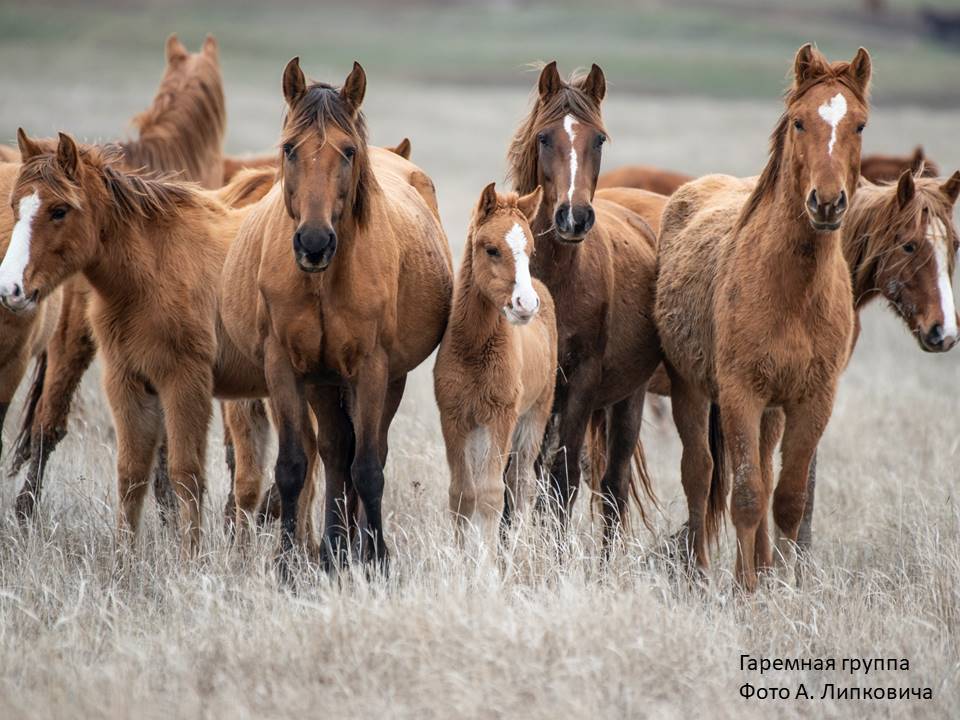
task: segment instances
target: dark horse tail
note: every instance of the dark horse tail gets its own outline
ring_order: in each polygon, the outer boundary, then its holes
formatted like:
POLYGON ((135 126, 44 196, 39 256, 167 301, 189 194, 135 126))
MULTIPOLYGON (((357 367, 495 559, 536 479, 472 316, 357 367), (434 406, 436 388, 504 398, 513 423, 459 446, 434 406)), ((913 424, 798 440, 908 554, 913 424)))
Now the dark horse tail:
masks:
MULTIPOLYGON (((607 447, 607 413, 600 409, 592 414, 588 428, 587 443, 589 457, 588 482, 594 498, 592 508, 595 512, 598 504, 602 507, 603 499, 602 478, 606 469, 607 447)), ((649 516, 640 492, 652 503, 655 508, 659 508, 659 503, 652 486, 652 479, 647 467, 643 446, 639 438, 633 453, 629 478, 629 497, 636 506, 645 527, 652 529, 649 516)), ((624 526, 629 529, 629 513, 620 519, 624 526)))
POLYGON ((721 422, 719 407, 716 403, 711 403, 709 412, 708 431, 708 445, 713 462, 711 479, 707 503, 707 509, 704 524, 705 538, 709 544, 716 546, 723 523, 726 510, 726 500, 729 489, 724 438, 721 422))
POLYGON ((31 457, 32 428, 39 403, 43 393, 47 368, 47 354, 45 350, 37 359, 31 387, 22 411, 21 424, 15 442, 12 465, 12 473, 17 473, 31 457))

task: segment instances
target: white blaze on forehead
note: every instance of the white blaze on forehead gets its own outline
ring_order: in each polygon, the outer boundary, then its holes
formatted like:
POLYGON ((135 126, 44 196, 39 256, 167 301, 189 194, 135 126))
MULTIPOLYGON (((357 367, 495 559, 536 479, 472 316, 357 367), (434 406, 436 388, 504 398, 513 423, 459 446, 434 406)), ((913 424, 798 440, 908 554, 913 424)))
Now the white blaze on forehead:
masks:
POLYGON ((512 299, 515 309, 530 312, 539 306, 539 298, 533 287, 529 267, 529 257, 526 252, 527 240, 526 234, 519 223, 515 223, 506 235, 505 239, 513 254, 515 265, 515 284, 512 299))
POLYGON ((568 193, 568 205, 569 221, 572 228, 573 225, 573 198, 578 165, 578 159, 574 144, 575 138, 575 126, 578 124, 573 116, 569 114, 564 118, 564 128, 568 135, 570 143, 570 183, 568 193))
POLYGON ((933 248, 938 280, 938 289, 943 317, 943 338, 956 340, 958 333, 955 304, 951 279, 949 272, 948 234, 943 223, 939 218, 932 217, 927 226, 927 237, 933 248))
POLYGON ((843 93, 837 93, 833 98, 819 107, 819 114, 831 127, 831 136, 828 145, 828 155, 832 155, 832 150, 836 140, 837 127, 847 112, 847 103, 843 93))
POLYGON ((16 286, 23 290, 23 274, 29 261, 32 226, 34 218, 40 206, 39 194, 36 190, 33 194, 21 198, 19 205, 19 218, 13 229, 7 251, 0 265, 0 295, 9 295, 14 293, 16 286))

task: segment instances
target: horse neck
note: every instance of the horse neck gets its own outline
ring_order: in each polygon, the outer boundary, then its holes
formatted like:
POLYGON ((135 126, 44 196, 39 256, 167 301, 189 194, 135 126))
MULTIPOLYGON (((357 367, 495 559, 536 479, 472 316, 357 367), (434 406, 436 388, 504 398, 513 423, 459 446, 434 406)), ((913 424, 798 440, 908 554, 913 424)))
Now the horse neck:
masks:
POLYGON ((854 308, 858 311, 881 294, 877 282, 878 259, 874 241, 878 234, 885 232, 886 228, 877 226, 885 221, 882 217, 882 211, 886 202, 886 194, 873 194, 866 188, 859 192, 855 201, 852 202, 843 226, 843 254, 850 271, 854 308))
POLYGON ((511 340, 508 324, 502 314, 481 291, 474 281, 472 266, 472 240, 469 240, 465 249, 464 258, 458 276, 456 290, 449 325, 450 337, 460 356, 467 358, 487 358, 492 353, 504 347, 511 340))
POLYGON ((118 216, 110 204, 100 210, 98 221, 98 248, 93 258, 83 269, 83 273, 96 292, 109 302, 124 303, 129 298, 143 294, 149 286, 153 257, 157 246, 164 241, 160 232, 152 222, 137 222, 118 216))
POLYGON ((840 231, 817 233, 809 223, 799 182, 789 176, 790 168, 785 166, 778 179, 776 190, 770 201, 758 209, 747 225, 760 228, 765 237, 758 247, 760 262, 775 291, 781 296, 784 308, 796 303, 804 304, 809 298, 817 296, 833 278, 832 274, 824 271, 834 262, 842 260, 840 231))

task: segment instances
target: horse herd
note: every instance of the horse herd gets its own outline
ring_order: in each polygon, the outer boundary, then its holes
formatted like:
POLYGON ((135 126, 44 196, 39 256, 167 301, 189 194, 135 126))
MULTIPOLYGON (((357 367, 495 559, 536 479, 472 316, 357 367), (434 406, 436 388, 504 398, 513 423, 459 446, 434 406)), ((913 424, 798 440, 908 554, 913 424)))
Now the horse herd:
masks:
POLYGON ((871 58, 862 48, 851 62, 829 62, 810 44, 800 48, 766 166, 758 178, 701 177, 637 166, 600 176, 605 130, 601 110, 607 87, 600 67, 564 82, 554 61, 543 67, 531 110, 509 144, 510 194, 484 187, 472 218, 456 280, 431 178, 409 160, 409 140, 392 149, 369 146, 362 108, 367 76, 356 62, 341 87, 307 80, 296 58, 283 71, 284 116, 279 154, 253 158, 223 157, 225 115, 217 46, 212 37, 193 55, 172 35, 166 46, 167 69, 153 106, 137 119, 137 141, 84 146, 65 133, 45 141, 18 131, 18 149, 0 147, 0 186, 11 202, 0 211, 0 333, 0 421, 32 360, 37 366, 14 451, 13 470, 27 469, 16 512, 24 523, 35 514, 48 457, 66 431, 70 400, 97 350, 117 436, 118 527, 134 537, 152 472, 159 505, 178 526, 186 556, 199 548, 207 436, 214 398, 221 398, 233 489, 225 514, 237 533, 251 532, 258 516, 280 513, 280 569, 296 543, 333 568, 357 555, 365 561, 387 562, 382 506, 389 429, 410 372, 436 351, 435 389, 451 476, 450 506, 460 540, 469 529, 493 546, 535 490, 562 530, 585 472, 602 505, 604 546, 613 544, 634 500, 642 516, 654 498, 638 440, 646 392, 669 396, 683 447, 681 474, 689 514, 681 542, 692 568, 703 572, 723 523, 728 493, 738 544, 736 578, 748 591, 775 561, 787 566, 810 538, 816 448, 831 413, 836 386, 859 334, 858 312, 870 299, 885 296, 927 352, 948 351, 959 339, 951 280, 958 250, 952 210, 960 192, 960 171, 943 182, 924 157, 861 159, 861 135, 867 122, 871 58), (319 545, 312 524, 317 456, 324 464, 324 524, 319 545), (267 402, 278 440, 274 490, 266 494, 267 402), (773 480, 773 451, 783 438, 780 482, 773 480), (771 505, 778 536, 774 553, 767 522, 771 505))

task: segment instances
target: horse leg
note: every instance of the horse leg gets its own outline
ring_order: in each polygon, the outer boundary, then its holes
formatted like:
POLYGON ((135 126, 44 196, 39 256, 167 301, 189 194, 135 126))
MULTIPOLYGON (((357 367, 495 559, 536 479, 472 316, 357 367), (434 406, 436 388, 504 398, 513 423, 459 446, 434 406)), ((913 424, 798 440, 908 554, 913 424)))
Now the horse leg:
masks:
POLYGON ((200 365, 186 366, 166 381, 163 387, 159 388, 160 401, 163 408, 167 442, 170 480, 179 503, 181 546, 181 556, 184 560, 200 551, 201 516, 205 482, 204 470, 207 439, 212 412, 212 396, 213 382, 211 368, 200 365))
POLYGON ((22 348, 3 366, 0 370, 0 459, 2 459, 3 453, 2 431, 3 423, 17 389, 29 365, 29 356, 26 348, 22 348))
POLYGON ((774 475, 773 460, 776 447, 780 440, 783 432, 784 420, 783 410, 777 408, 769 408, 764 411, 761 421, 760 443, 761 475, 765 500, 763 505, 764 509, 755 542, 755 563, 759 572, 766 572, 772 567, 772 556, 769 533, 769 499, 772 495, 774 484, 774 475))
POLYGON ((144 496, 148 487, 148 480, 163 422, 163 416, 157 395, 141 379, 107 366, 104 386, 113 417, 117 436, 118 531, 133 542, 138 531, 144 496))
POLYGON ((504 468, 505 487, 504 510, 501 526, 502 532, 511 526, 512 516, 518 516, 524 513, 528 495, 538 489, 537 479, 540 455, 544 437, 551 413, 551 404, 545 401, 530 410, 518 420, 512 443, 512 456, 504 468))
POLYGON ((41 496, 44 471, 48 460, 55 447, 66 436, 69 415, 73 398, 82 379, 96 353, 96 346, 86 314, 86 296, 82 294, 67 294, 57 327, 47 347, 47 361, 45 371, 35 382, 40 383, 42 389, 31 427, 22 431, 29 432, 29 447, 24 440, 23 455, 29 454, 25 481, 15 501, 19 517, 31 517, 41 496))
POLYGON ((795 549, 799 528, 806 504, 806 488, 811 463, 818 444, 831 414, 833 401, 832 392, 809 398, 806 402, 786 406, 786 422, 782 446, 782 467, 773 502, 774 519, 778 530, 777 551, 785 569, 795 567, 795 549))
POLYGON ((383 352, 371 354, 358 370, 352 389, 351 417, 355 435, 355 453, 351 467, 351 478, 365 513, 369 538, 361 537, 361 557, 366 561, 377 561, 386 570, 388 565, 387 548, 385 542, 382 523, 382 500, 384 480, 380 443, 382 420, 386 406, 388 360, 383 352))
POLYGON ((229 533, 233 531, 237 512, 237 506, 235 494, 236 474, 236 453, 230 428, 229 413, 230 402, 221 401, 220 405, 223 429, 224 458, 228 469, 229 483, 228 495, 224 505, 223 513, 225 530, 229 533))
POLYGON ((755 591, 757 582, 755 546, 757 531, 764 513, 768 511, 768 500, 765 496, 760 467, 759 435, 762 416, 766 403, 758 398, 741 393, 728 397, 721 388, 719 403, 723 430, 734 472, 731 499, 731 517, 737 532, 738 548, 736 570, 737 579, 743 589, 749 592, 755 591))
POLYGON ((176 494, 170 480, 169 470, 167 440, 164 432, 161 438, 157 454, 157 459, 153 474, 154 495, 159 517, 163 526, 167 527, 172 525, 175 529, 177 523, 178 511, 176 494))
POLYGON ((352 423, 341 403, 341 389, 336 387, 311 385, 307 388, 309 403, 313 410, 318 425, 317 440, 319 454, 323 462, 325 491, 323 537, 320 549, 321 564, 328 570, 345 566, 349 558, 350 542, 349 537, 355 503, 351 502, 355 494, 350 477, 350 467, 354 453, 355 444, 352 423))
POLYGON ((709 442, 709 427, 710 399, 683 380, 676 372, 670 372, 670 381, 673 419, 682 443, 681 479, 688 506, 687 534, 684 551, 691 554, 688 558, 693 561, 700 572, 704 573, 709 568, 709 557, 707 545, 706 520, 712 475, 715 463, 721 461, 712 457, 709 442))
POLYGON ((798 533, 797 541, 798 551, 802 557, 808 554, 812 545, 812 526, 814 510, 815 492, 817 465, 817 453, 815 451, 810 463, 810 468, 808 477, 806 502, 803 515, 798 533))
POLYGON ((581 453, 588 424, 593 410, 594 392, 600 376, 599 360, 585 360, 570 377, 565 392, 565 397, 559 412, 558 443, 553 460, 550 476, 551 496, 560 525, 560 530, 564 529, 578 491, 581 474, 581 453))
POLYGON ((612 407, 608 424, 608 454, 605 471, 601 481, 604 528, 604 547, 608 552, 622 526, 625 515, 628 511, 631 469, 630 465, 639 441, 645 395, 645 387, 641 387, 632 395, 616 403, 612 407))
POLYGON ((233 487, 231 493, 235 503, 231 523, 240 533, 253 529, 256 513, 260 502, 265 469, 264 465, 269 435, 269 426, 263 402, 258 399, 222 403, 225 425, 232 439, 231 445, 234 449, 235 467, 233 487))
POLYGON ((312 464, 310 454, 315 446, 315 441, 306 448, 304 440, 313 433, 302 381, 297 376, 283 348, 273 338, 268 338, 265 344, 265 370, 270 400, 279 442, 275 473, 276 484, 281 498, 281 540, 278 567, 282 580, 288 579, 287 558, 297 536, 297 525, 300 495, 312 464))

